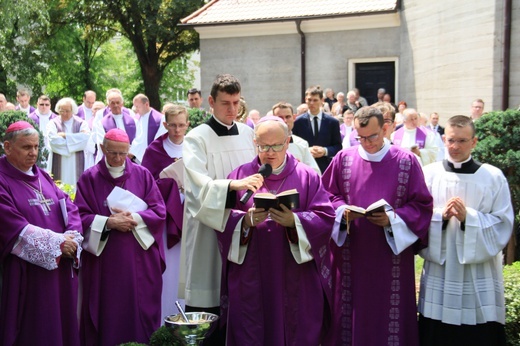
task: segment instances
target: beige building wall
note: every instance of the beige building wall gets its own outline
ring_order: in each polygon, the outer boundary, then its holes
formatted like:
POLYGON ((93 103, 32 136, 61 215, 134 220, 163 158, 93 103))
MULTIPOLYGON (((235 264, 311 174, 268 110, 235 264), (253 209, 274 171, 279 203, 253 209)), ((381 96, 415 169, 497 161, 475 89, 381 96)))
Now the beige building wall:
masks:
MULTIPOLYGON (((421 111, 428 113, 435 111, 441 115, 441 122, 451 116, 457 114, 468 114, 471 102, 476 98, 481 98, 486 102, 485 111, 501 109, 502 99, 502 69, 504 26, 504 14, 503 1, 475 0, 462 0, 448 3, 443 1, 404 0, 402 11, 402 39, 401 43, 403 54, 401 62, 403 76, 402 94, 416 97, 416 107, 421 111)), ((518 98, 519 68, 518 64, 519 50, 517 45, 512 55, 511 92, 510 103, 515 103, 513 99, 518 98)), ((520 27, 518 1, 514 13, 517 22, 512 27, 520 27)), ((516 40, 520 39, 516 33, 516 40)))
POLYGON ((510 108, 516 108, 520 109, 520 1, 513 0, 512 17, 511 54, 510 79, 510 93, 509 102, 510 108))

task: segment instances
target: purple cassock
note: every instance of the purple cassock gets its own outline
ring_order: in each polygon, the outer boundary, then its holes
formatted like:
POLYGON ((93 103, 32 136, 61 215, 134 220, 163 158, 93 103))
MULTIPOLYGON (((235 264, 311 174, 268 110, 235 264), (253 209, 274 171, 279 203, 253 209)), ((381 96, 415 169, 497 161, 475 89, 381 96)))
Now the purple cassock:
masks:
POLYGON ((393 211, 419 239, 414 244, 407 247, 397 255, 391 250, 383 228, 373 224, 365 218, 359 218, 351 222, 349 232, 345 242, 340 248, 332 241, 334 281, 334 305, 333 318, 334 324, 329 345, 419 345, 414 270, 414 254, 427 243, 427 232, 432 214, 432 198, 427 189, 420 164, 411 153, 392 145, 380 162, 369 161, 361 158, 357 147, 345 149, 337 154, 322 177, 323 183, 333 196, 332 201, 335 208, 348 204, 365 208, 382 197, 392 206, 393 211))
POLYGON ((3 229, 0 233, 2 277, 0 311, 0 345, 79 345, 79 339, 76 307, 77 303, 78 275, 71 259, 61 258, 57 269, 48 270, 12 255, 11 251, 22 230, 29 224, 52 230, 57 233, 63 233, 68 230, 76 230, 81 233, 81 221, 76 207, 64 192, 58 189, 48 174, 34 165, 32 170, 34 176, 27 175, 14 168, 4 156, 0 160, 0 223, 3 229), (68 217, 68 224, 66 224, 59 204, 66 206, 68 217), (43 194, 45 201, 38 197, 40 190, 43 194))
POLYGON ((85 171, 78 182, 75 202, 78 206, 84 229, 89 229, 96 215, 110 216, 110 212, 106 204, 107 197, 116 185, 131 192, 143 200, 148 205, 148 209, 138 212, 156 241, 145 251, 137 241, 132 232, 111 231, 104 250, 98 257, 86 251, 83 252, 81 273, 83 293, 81 305, 80 332, 83 345, 116 345, 128 342, 148 343, 151 335, 161 324, 161 299, 162 273, 165 267, 162 234, 164 228, 165 208, 161 195, 152 176, 147 169, 133 163, 127 158, 124 174, 117 178, 112 178, 103 159, 97 164, 85 171))
POLYGON ((183 204, 180 197, 179 188, 175 180, 171 178, 160 179, 159 175, 164 168, 175 162, 179 158, 171 158, 164 149, 163 142, 168 138, 168 133, 165 134, 153 141, 146 149, 141 165, 150 171, 156 181, 165 202, 167 213, 166 223, 167 241, 167 247, 171 248, 180 241, 182 231, 183 215, 183 204))
MULTIPOLYGON (((130 115, 123 112, 122 114, 122 118, 125 128, 124 130, 127 134, 131 144, 134 139, 136 135, 136 124, 134 119, 130 115)), ((117 128, 116 122, 114 118, 112 113, 109 113, 102 118, 102 125, 105 131, 105 133, 112 129, 117 128)))
MULTIPOLYGON (((31 113, 27 116, 31 119, 39 126, 40 126, 39 117, 38 113, 36 113, 35 111, 31 113)), ((56 118, 58 115, 52 112, 48 120, 56 118)), ((44 129, 40 129, 41 132, 43 132, 46 130, 44 129)))
MULTIPOLYGON (((313 258, 306 262, 298 264, 292 254, 291 247, 298 248, 298 244, 291 244, 286 233, 286 228, 268 219, 250 230, 251 234, 243 263, 239 264, 229 261, 228 256, 234 229, 253 205, 253 197, 245 204, 238 202, 232 210, 224 232, 217 232, 223 263, 221 299, 221 315, 222 323, 227 323, 227 345, 319 345, 330 323, 331 281, 329 241, 334 220, 334 211, 317 173, 309 167, 299 162, 291 155, 287 153, 287 165, 279 175, 272 174, 264 180, 264 185, 256 192, 267 192, 274 189, 279 192, 291 189, 299 190, 300 208, 293 210, 300 220, 311 247, 310 252, 313 258)), ((251 162, 239 167, 229 175, 228 179, 241 179, 258 172, 260 165, 257 157, 251 162)), ((246 192, 242 191, 237 194, 237 201, 246 192)))

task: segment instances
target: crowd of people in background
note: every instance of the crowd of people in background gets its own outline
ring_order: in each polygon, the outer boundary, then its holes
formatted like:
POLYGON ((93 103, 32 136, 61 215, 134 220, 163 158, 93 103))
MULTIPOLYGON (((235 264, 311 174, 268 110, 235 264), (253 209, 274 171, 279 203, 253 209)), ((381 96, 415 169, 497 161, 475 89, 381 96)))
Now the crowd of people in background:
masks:
POLYGON ((209 345, 505 345, 505 313, 501 253, 512 233, 513 213, 507 181, 498 168, 473 160, 471 153, 477 142, 474 124, 484 113, 484 100, 474 99, 467 115, 453 116, 441 125, 439 112, 424 113, 403 101, 394 104, 385 89, 377 90, 377 103, 370 105, 357 89, 335 94, 333 90, 311 85, 305 92, 305 102, 296 107, 282 100, 274 100, 270 111, 248 110, 238 78, 224 73, 213 81, 205 110, 202 92, 195 87, 187 92, 185 106, 167 102, 160 111, 152 108, 146 94, 135 95, 128 109, 120 89, 108 89, 102 102, 93 90, 85 91, 80 106, 70 97, 61 98, 52 108, 50 97, 41 94, 33 108, 29 90, 18 89, 15 106, 0 93, 0 111, 17 110, 27 113, 27 119, 9 125, 3 143, 5 154, 0 160, 0 219, 5 231, 0 232, 1 258, 0 345, 116 345, 128 342, 147 343, 166 316, 177 314, 175 303, 179 299, 187 312, 205 311, 219 316, 219 326, 203 343, 209 345), (40 134, 32 124, 41 130, 48 153, 45 170, 36 166, 40 134), (295 193, 297 201, 259 208, 259 196, 274 201, 295 193), (208 111, 203 123, 190 130, 189 109, 208 111), (415 257, 418 253, 424 260, 418 302, 416 296, 415 257), (74 186, 75 200, 57 188, 52 179, 74 186))

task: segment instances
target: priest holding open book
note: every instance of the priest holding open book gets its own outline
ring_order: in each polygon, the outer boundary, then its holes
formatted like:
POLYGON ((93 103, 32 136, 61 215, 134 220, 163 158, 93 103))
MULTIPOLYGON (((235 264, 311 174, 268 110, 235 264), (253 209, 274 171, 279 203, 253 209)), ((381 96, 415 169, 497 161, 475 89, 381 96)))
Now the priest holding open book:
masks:
POLYGON ((255 144, 259 155, 252 161, 237 168, 229 175, 228 179, 240 179, 260 172, 264 177, 263 184, 255 190, 256 194, 267 193, 277 196, 278 202, 275 207, 267 210, 255 206, 256 195, 242 203, 245 191, 237 192, 237 202, 232 210, 224 232, 216 232, 223 261, 221 300, 221 317, 227 324, 227 345, 257 344, 262 345, 320 345, 330 320, 331 277, 329 243, 334 217, 334 211, 318 174, 311 168, 295 159, 287 150, 290 138, 287 126, 279 117, 267 116, 261 119, 255 128, 255 144), (284 191, 290 191, 294 202, 284 202, 295 209, 290 209, 283 202, 284 191), (266 165, 272 166, 272 173, 264 172, 266 165))
POLYGON ((433 208, 432 198, 426 186, 421 166, 413 154, 389 143, 385 138, 387 128, 381 111, 374 107, 363 107, 355 113, 354 124, 360 145, 342 150, 334 158, 322 177, 324 185, 332 195, 332 201, 336 211, 336 221, 333 233, 332 251, 333 255, 334 300, 332 340, 326 345, 355 345, 362 346, 395 345, 419 345, 415 291, 414 252, 426 245, 428 228, 433 208), (363 214, 363 209, 368 209, 371 204, 378 201, 385 207, 384 211, 363 214), (349 206, 361 207, 362 212, 346 211, 349 206))

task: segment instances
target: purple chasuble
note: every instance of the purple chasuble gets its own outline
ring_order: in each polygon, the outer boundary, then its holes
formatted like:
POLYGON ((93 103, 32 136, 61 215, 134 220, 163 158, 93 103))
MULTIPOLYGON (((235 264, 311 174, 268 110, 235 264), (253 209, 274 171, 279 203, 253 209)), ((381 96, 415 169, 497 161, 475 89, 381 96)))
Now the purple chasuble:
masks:
POLYGON ((383 228, 370 223, 365 217, 351 221, 349 234, 343 246, 339 247, 332 241, 334 284, 334 302, 332 339, 326 345, 353 345, 357 346, 378 345, 418 345, 417 313, 414 268, 414 255, 420 246, 424 246, 427 241, 427 232, 432 214, 432 197, 428 191, 420 165, 411 153, 396 146, 392 145, 381 162, 366 161, 360 157, 357 147, 345 149, 336 155, 322 178, 324 185, 333 196, 332 201, 335 208, 345 204, 357 205, 365 208, 372 203, 383 198, 393 207, 394 211, 419 238, 416 244, 405 249, 398 255, 394 255, 386 240, 383 228))
POLYGON ((167 214, 166 221, 167 243, 167 247, 171 248, 180 241, 181 237, 184 211, 184 205, 180 200, 179 188, 175 180, 171 178, 159 179, 159 175, 164 168, 175 162, 179 158, 171 158, 164 149, 163 143, 168 137, 168 133, 165 134, 153 141, 147 148, 143 157, 142 166, 148 169, 156 180, 157 184, 165 202, 167 214))
MULTIPOLYGON (((224 232, 216 232, 223 261, 221 300, 222 323, 228 323, 227 336, 227 345, 319 345, 330 323, 330 302, 331 282, 329 241, 333 223, 334 212, 328 198, 329 194, 323 188, 320 178, 314 170, 299 162, 291 155, 287 153, 287 163, 282 173, 278 175, 273 174, 266 178, 259 192, 267 192, 275 189, 279 192, 295 188, 300 192, 300 209, 293 210, 300 219, 310 243, 313 260, 300 264, 296 262, 291 252, 285 228, 271 220, 267 220, 255 227, 250 229, 251 235, 243 264, 240 265, 227 260, 234 228, 252 205, 253 197, 245 205, 238 202, 232 211, 224 232)), ((240 179, 258 172, 259 166, 257 157, 252 162, 242 165, 229 175, 228 179, 240 179)), ((237 201, 241 198, 245 191, 237 193, 237 201)))
MULTIPOLYGON (((131 144, 134 139, 136 134, 136 126, 135 121, 130 115, 123 113, 122 118, 125 128, 124 130, 127 134, 131 144)), ((103 117, 102 121, 102 125, 105 131, 105 133, 112 129, 117 128, 116 123, 112 113, 109 113, 103 117)))
MULTIPOLYGON (((416 128, 415 142, 420 149, 424 149, 425 143, 426 138, 427 134, 425 130, 420 128, 416 128)), ((398 146, 401 146, 401 144, 405 129, 403 125, 399 130, 395 131, 395 133, 393 139, 393 143, 398 146)))
POLYGON ((2 278, 0 309, 0 345, 52 345, 79 345, 79 339, 76 306, 77 302, 78 276, 74 268, 72 259, 60 258, 59 267, 54 270, 48 270, 25 261, 10 253, 22 229, 29 224, 52 230, 57 233, 63 233, 68 230, 76 230, 82 234, 81 223, 77 209, 65 193, 58 189, 48 174, 36 166, 32 169, 34 176, 27 175, 12 166, 4 156, 0 160, 0 223, 3 229, 0 233, 2 278), (39 202, 35 190, 40 190, 40 184, 49 209, 39 202), (68 214, 68 223, 66 226, 60 207, 60 200, 64 200, 68 214))
POLYGON ((164 228, 165 206, 154 179, 147 169, 132 163, 127 157, 124 175, 115 179, 109 174, 104 157, 98 164, 85 171, 78 182, 75 202, 78 206, 84 229, 88 230, 96 215, 110 216, 110 212, 106 204, 106 198, 116 185, 131 192, 148 204, 148 210, 138 212, 156 240, 148 250, 144 250, 139 244, 132 232, 111 231, 107 239, 107 243, 103 251, 98 257, 86 251, 83 252, 81 275, 82 279, 83 295, 81 305, 80 332, 83 345, 116 345, 128 342, 148 343, 151 335, 162 323, 161 307, 162 273, 165 267, 162 234, 164 228))

